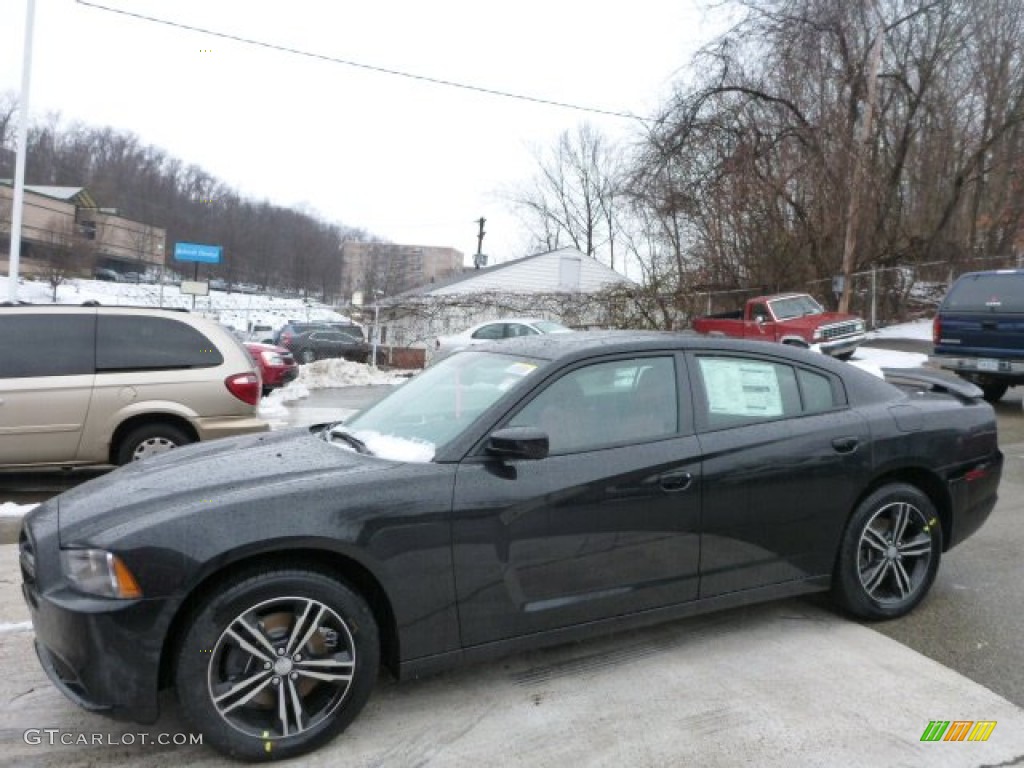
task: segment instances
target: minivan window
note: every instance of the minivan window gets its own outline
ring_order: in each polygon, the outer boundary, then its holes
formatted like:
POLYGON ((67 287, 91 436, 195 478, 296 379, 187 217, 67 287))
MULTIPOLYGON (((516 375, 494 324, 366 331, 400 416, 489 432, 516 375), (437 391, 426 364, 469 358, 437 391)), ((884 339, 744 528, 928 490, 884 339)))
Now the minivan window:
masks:
POLYGON ((95 333, 95 314, 0 315, 0 379, 31 377, 84 375, 94 373, 95 333))
POLYGON ((942 309, 954 311, 999 312, 1024 312, 1024 272, 1006 272, 1002 273, 981 273, 965 275, 954 284, 943 303, 942 309))
POLYGON ((149 370, 214 367, 223 363, 223 358, 215 345, 203 334, 189 325, 170 318, 123 316, 100 316, 98 320, 96 367, 98 371, 149 370))

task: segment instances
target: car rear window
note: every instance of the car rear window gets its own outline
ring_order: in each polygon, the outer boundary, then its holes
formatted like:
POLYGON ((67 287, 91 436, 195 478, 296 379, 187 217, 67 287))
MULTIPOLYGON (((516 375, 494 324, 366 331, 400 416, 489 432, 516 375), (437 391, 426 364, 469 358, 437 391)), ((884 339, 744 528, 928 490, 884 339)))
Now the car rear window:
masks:
POLYGON ((1009 272, 1005 273, 982 273, 962 276, 952 287, 942 305, 943 310, 993 312, 1024 312, 1024 272, 1009 272))
POLYGON ((55 315, 37 315, 0 316, 0 377, 5 379, 29 377, 82 375, 94 373, 95 331, 95 314, 55 315))
POLYGON ((160 317, 100 316, 98 321, 96 367, 98 371, 155 370, 214 367, 223 364, 223 358, 217 347, 203 334, 191 326, 173 319, 160 317))

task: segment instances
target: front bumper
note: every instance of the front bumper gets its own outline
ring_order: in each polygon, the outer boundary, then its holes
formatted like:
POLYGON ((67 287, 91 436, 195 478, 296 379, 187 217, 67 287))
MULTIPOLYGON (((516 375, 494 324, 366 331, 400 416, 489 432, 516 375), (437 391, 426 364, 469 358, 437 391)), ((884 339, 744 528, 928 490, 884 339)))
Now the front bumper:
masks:
POLYGON ((814 345, 824 354, 835 357, 842 355, 851 354, 862 344, 866 337, 864 333, 861 333, 853 335, 817 343, 814 345))
MULTIPOLYGON (((58 689, 80 707, 118 719, 150 724, 159 716, 158 700, 160 660, 171 609, 167 599, 117 600, 87 596, 69 588, 59 572, 56 525, 45 525, 32 536, 24 526, 19 540, 22 593, 29 610, 35 634, 36 653, 45 672, 58 689)), ((51 523, 56 522, 52 509, 43 511, 51 523)))

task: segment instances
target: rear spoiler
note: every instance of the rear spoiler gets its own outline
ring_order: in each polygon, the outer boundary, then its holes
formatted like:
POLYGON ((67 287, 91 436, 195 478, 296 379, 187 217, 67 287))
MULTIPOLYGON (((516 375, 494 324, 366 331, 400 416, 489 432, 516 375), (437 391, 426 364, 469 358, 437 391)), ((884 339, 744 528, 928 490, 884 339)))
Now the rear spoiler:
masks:
POLYGON ((966 400, 978 400, 983 398, 983 392, 981 388, 959 377, 950 376, 932 372, 919 368, 906 369, 882 368, 882 372, 887 382, 894 384, 908 384, 914 386, 924 385, 926 389, 930 391, 951 394, 966 400))

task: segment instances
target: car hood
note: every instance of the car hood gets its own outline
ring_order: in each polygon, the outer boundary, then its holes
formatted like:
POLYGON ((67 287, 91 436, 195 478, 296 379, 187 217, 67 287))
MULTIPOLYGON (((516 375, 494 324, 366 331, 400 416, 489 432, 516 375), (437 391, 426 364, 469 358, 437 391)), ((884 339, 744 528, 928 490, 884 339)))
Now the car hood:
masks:
POLYGON ((127 465, 58 496, 58 514, 62 545, 85 538, 101 530, 154 515, 184 514, 199 506, 213 508, 275 493, 275 488, 281 486, 293 487, 312 480, 387 471, 401 465, 397 462, 359 454, 321 440, 310 428, 302 427, 277 432, 223 439, 182 447, 152 459, 127 465))

